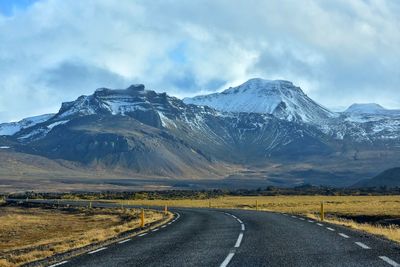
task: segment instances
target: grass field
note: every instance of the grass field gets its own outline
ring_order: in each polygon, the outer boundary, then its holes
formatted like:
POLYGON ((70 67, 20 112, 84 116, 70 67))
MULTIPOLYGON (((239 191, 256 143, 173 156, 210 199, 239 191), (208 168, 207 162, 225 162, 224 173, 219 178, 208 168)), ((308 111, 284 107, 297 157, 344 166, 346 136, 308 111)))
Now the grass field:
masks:
MULTIPOLYGON (((84 246, 94 242, 102 241, 115 236, 119 233, 139 227, 140 223, 139 210, 105 209, 66 209, 64 210, 52 209, 0 206, 0 266, 18 266, 25 263, 40 259, 75 248, 84 246)), ((146 211, 146 223, 160 220, 164 217, 160 212, 146 211)))
POLYGON ((214 199, 196 199, 192 200, 188 199, 176 200, 146 200, 122 201, 126 204, 143 205, 151 206, 156 205, 162 206, 164 205, 182 207, 203 207, 224 208, 255 209, 258 202, 258 210, 290 213, 304 215, 315 219, 319 219, 319 215, 321 202, 324 202, 326 217, 326 221, 337 224, 345 225, 349 227, 385 237, 395 241, 400 242, 400 196, 278 196, 236 197, 228 196, 214 199))

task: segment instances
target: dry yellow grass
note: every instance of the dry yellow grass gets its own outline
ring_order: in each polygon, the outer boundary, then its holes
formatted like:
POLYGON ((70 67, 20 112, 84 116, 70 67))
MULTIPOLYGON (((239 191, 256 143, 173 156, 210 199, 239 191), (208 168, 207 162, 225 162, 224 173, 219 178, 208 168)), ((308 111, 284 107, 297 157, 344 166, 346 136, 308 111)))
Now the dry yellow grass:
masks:
POLYGON ((400 242, 400 228, 394 225, 386 226, 364 223, 358 223, 354 221, 341 218, 342 217, 371 216, 400 218, 400 196, 279 196, 235 197, 230 196, 207 200, 207 199, 202 200, 196 199, 192 200, 188 199, 176 200, 146 200, 124 201, 126 203, 149 206, 157 205, 161 206, 165 205, 181 207, 208 207, 221 208, 255 209, 257 201, 259 210, 281 212, 299 214, 315 218, 319 217, 320 206, 321 202, 325 202, 326 221, 347 226, 356 229, 382 236, 395 241, 400 242))
MULTIPOLYGON (((40 259, 75 248, 81 247, 94 242, 106 240, 115 236, 119 233, 132 229, 138 228, 140 224, 139 210, 111 209, 83 209, 71 211, 63 211, 52 209, 10 207, 0 206, 0 266, 18 266, 25 263, 40 259)), ((146 224, 163 219, 162 213, 151 211, 146 211, 146 224)))

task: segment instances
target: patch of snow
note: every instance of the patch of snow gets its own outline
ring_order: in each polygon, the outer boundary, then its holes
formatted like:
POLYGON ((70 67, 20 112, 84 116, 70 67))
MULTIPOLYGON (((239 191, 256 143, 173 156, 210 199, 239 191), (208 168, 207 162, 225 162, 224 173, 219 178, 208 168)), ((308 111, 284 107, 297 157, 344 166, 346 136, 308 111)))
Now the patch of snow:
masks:
POLYGON ((50 130, 46 128, 47 129, 41 128, 37 129, 36 129, 27 134, 17 138, 19 139, 17 140, 25 141, 27 139, 40 138, 46 136, 49 131, 50 133, 50 130))
POLYGON ((36 125, 44 122, 48 120, 55 115, 53 114, 46 114, 42 115, 26 118, 20 121, 16 122, 6 123, 0 124, 0 135, 13 135, 15 134, 23 129, 35 126, 36 125))
POLYGON ((6 135, 8 136, 13 135, 18 132, 23 128, 20 127, 22 126, 17 123, 3 123, 5 124, 0 124, 0 135, 6 135))
POLYGON ((121 115, 125 115, 125 113, 134 111, 139 110, 145 111, 149 110, 141 106, 141 104, 147 104, 144 102, 131 102, 116 100, 112 100, 114 101, 107 101, 103 102, 109 107, 110 112, 114 115, 120 114, 121 115))
POLYGON ((12 147, 8 146, 0 146, 0 149, 10 149, 12 147))
POLYGON ((46 127, 50 130, 52 130, 54 127, 65 124, 69 122, 69 120, 61 120, 63 121, 58 121, 51 124, 46 127))

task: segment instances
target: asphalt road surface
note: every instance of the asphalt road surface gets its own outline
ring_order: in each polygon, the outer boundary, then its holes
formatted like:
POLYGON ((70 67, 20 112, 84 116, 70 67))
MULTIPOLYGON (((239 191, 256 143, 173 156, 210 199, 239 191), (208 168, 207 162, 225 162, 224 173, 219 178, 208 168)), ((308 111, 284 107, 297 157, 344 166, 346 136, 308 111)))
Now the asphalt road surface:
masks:
MULTIPOLYGON (((65 261, 53 266, 148 266, 283 266, 336 266, 382 267, 400 266, 400 246, 388 241, 366 234, 354 231, 344 227, 322 223, 301 217, 277 213, 237 210, 189 209, 177 208, 169 210, 175 213, 175 217, 172 222, 143 235, 137 236, 65 261)), ((100 204, 108 206, 113 204, 100 204)))

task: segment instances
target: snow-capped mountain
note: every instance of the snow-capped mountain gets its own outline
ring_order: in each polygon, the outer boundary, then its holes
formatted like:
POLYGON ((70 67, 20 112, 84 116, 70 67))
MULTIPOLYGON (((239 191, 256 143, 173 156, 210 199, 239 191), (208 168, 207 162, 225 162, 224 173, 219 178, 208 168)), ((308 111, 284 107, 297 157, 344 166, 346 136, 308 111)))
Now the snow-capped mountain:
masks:
POLYGON ((388 111, 380 105, 375 103, 368 103, 362 104, 354 103, 356 104, 352 104, 349 108, 344 111, 345 113, 364 114, 378 114, 385 113, 388 111))
POLYGON ((279 166, 286 166, 287 162, 320 168, 325 177, 334 177, 328 173, 333 169, 343 173, 351 172, 354 177, 365 175, 364 171, 390 167, 391 162, 400 160, 400 116, 359 112, 354 107, 343 113, 334 113, 319 105, 304 94, 301 89, 286 81, 270 81, 259 79, 252 79, 240 86, 215 94, 182 100, 168 95, 145 89, 144 85, 133 85, 125 89, 114 90, 105 88, 98 89, 91 95, 78 97, 75 101, 63 103, 58 113, 19 128, 9 136, 0 137, 0 146, 7 146, 19 152, 38 155, 51 159, 60 159, 103 168, 121 170, 145 175, 199 177, 225 174, 227 165, 261 165, 274 162, 279 166))
POLYGON ((13 135, 18 132, 26 128, 28 128, 44 122, 48 120, 55 115, 53 114, 44 114, 46 115, 42 115, 26 118, 20 121, 16 122, 4 123, 0 124, 0 136, 3 135, 8 136, 13 135))
POLYGON ((319 124, 323 123, 325 120, 336 116, 336 114, 318 104, 308 97, 300 88, 295 86, 290 81, 276 80, 267 80, 256 78, 249 80, 243 84, 237 87, 230 88, 222 92, 190 98, 185 98, 184 103, 191 104, 209 106, 221 111, 232 112, 262 113, 271 114, 278 118, 290 121, 303 122, 319 124))
POLYGON ((379 115, 396 116, 400 116, 400 110, 394 110, 386 109, 380 105, 375 103, 368 103, 364 104, 354 104, 349 107, 344 113, 346 113, 350 115, 379 115))

